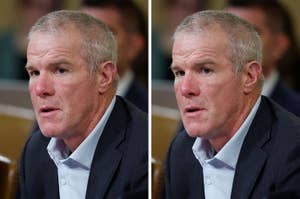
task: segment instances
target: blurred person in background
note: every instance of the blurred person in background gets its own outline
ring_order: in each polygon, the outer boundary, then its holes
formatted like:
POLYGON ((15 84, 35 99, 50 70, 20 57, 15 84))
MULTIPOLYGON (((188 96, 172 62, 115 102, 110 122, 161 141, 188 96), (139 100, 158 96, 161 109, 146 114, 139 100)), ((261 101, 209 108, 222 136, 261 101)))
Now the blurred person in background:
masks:
MULTIPOLYGON (((208 0, 164 0, 160 3, 162 4, 162 13, 157 26, 153 28, 152 37, 152 72, 152 78, 157 79, 173 80, 173 75, 169 68, 171 61, 171 51, 172 43, 170 39, 176 27, 180 22, 184 18, 188 15, 197 11, 202 10, 207 8, 208 4, 208 0)), ((153 10, 153 14, 155 14, 155 10, 153 10)))
POLYGON ((0 55, 1 65, 0 78, 11 79, 15 79, 28 80, 28 75, 24 67, 26 63, 26 51, 28 42, 27 37, 29 31, 32 25, 42 16, 50 12, 62 8, 62 0, 17 0, 16 4, 17 4, 16 20, 15 26, 8 30, 0 33, 0 55))
POLYGON ((144 15, 141 9, 131 0, 83 0, 81 4, 81 8, 80 10, 95 17, 108 25, 112 30, 117 40, 118 52, 118 60, 117 65, 120 78, 117 93, 118 95, 123 96, 142 110, 148 113, 148 92, 146 87, 145 87, 148 77, 147 40, 147 29, 144 15), (143 71, 143 74, 135 72, 137 71, 143 71), (146 83, 142 84, 142 82, 146 83))
POLYGON ((146 198, 148 187, 148 125, 147 114, 116 94, 117 86, 117 46, 113 34, 107 25, 93 17, 78 11, 67 11, 63 10, 50 13, 37 21, 30 31, 27 52, 27 61, 26 68, 29 75, 29 90, 36 117, 41 130, 32 134, 25 145, 20 162, 20 172, 18 198, 27 199, 36 199, 47 198, 56 199, 137 198, 146 198))
POLYGON ((300 67, 300 57, 297 57, 297 45, 293 35, 294 34, 291 20, 287 11, 278 1, 274 0, 229 0, 226 10, 246 20, 255 26, 259 32, 263 43, 263 62, 262 64, 265 80, 262 94, 269 97, 289 111, 300 117, 300 94, 290 88, 292 85, 296 85, 295 81, 294 74, 299 75, 295 70, 300 67), (283 78, 283 75, 289 75, 289 80, 283 78))

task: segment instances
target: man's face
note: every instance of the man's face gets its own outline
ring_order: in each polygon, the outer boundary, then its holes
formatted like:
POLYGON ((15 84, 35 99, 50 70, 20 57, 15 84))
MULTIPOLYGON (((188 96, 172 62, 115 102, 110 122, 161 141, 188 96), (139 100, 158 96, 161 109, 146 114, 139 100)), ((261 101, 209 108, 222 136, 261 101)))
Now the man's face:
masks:
POLYGON ((26 66, 30 76, 29 85, 29 89, 33 106, 39 126, 45 136, 50 137, 59 137, 64 139, 76 136, 80 136, 90 129, 95 113, 99 99, 98 94, 95 75, 91 75, 89 68, 86 62, 82 57, 80 53, 81 47, 81 42, 79 34, 75 31, 71 29, 66 32, 59 34, 34 33, 28 45, 27 54, 28 61, 26 66))
POLYGON ((181 33, 175 38, 172 55, 173 61, 171 67, 175 77, 174 87, 177 101, 180 111, 184 126, 190 136, 195 137, 204 137, 208 139, 214 139, 220 136, 229 136, 228 133, 234 130, 243 106, 242 75, 234 73, 232 64, 225 55, 226 51, 226 45, 227 38, 225 34, 221 32, 213 32, 209 33, 199 33, 195 34, 181 33))
POLYGON ((114 34, 117 42, 118 50, 118 71, 121 77, 130 65, 131 59, 129 54, 131 46, 129 40, 130 35, 129 34, 125 29, 123 24, 122 23, 122 18, 121 14, 117 11, 117 9, 110 7, 102 7, 104 8, 98 7, 97 8, 91 7, 83 7, 81 10, 86 13, 98 19, 106 24, 110 27, 114 34))
POLYGON ((275 53, 276 52, 275 47, 276 49, 276 34, 271 32, 267 25, 267 20, 264 11, 258 8, 253 7, 249 8, 235 7, 229 7, 227 10, 231 13, 242 18, 250 23, 255 26, 260 33, 263 45, 263 63, 262 63, 265 76, 268 77, 269 73, 274 69, 278 58, 277 57, 275 53))

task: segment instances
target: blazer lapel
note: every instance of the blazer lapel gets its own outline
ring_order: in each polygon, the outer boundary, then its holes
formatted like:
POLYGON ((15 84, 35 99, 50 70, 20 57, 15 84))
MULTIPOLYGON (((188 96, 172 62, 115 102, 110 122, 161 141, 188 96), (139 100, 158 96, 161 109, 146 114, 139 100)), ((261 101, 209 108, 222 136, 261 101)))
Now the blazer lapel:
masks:
POLYGON ((270 117, 272 114, 267 104, 267 103, 263 96, 262 99, 261 104, 251 125, 248 132, 243 144, 239 157, 235 173, 233 184, 231 197, 232 199, 249 198, 252 191, 255 185, 255 183, 261 172, 268 157, 266 152, 264 152, 263 147, 270 138, 270 131, 272 123, 272 118, 270 117))
POLYGON ((87 191, 86 196, 87 199, 95 199, 104 198, 105 194, 108 190, 109 185, 120 162, 122 157, 123 151, 123 147, 122 143, 125 138, 125 135, 128 121, 125 120, 128 116, 124 107, 121 103, 117 98, 115 106, 109 118, 105 127, 102 135, 97 145, 91 168, 87 191))
POLYGON ((58 179, 57 168, 53 162, 52 159, 50 163, 49 161, 49 165, 52 165, 44 172, 47 173, 47 178, 44 190, 44 194, 43 198, 48 199, 59 199, 59 192, 58 179))
MULTIPOLYGON (((35 189, 39 189, 41 190, 41 194, 37 196, 37 198, 50 199, 59 199, 59 192, 58 177, 57 168, 55 164, 49 155, 46 148, 49 143, 50 139, 43 136, 41 132, 35 132, 40 134, 41 139, 39 140, 43 147, 43 151, 37 155, 34 155, 34 158, 39 160, 40 162, 41 160, 42 167, 42 171, 41 171, 37 168, 32 168, 33 173, 34 172, 39 171, 40 173, 40 177, 40 181, 36 184, 37 188, 35 189)), ((39 165, 41 164, 36 164, 39 165)))

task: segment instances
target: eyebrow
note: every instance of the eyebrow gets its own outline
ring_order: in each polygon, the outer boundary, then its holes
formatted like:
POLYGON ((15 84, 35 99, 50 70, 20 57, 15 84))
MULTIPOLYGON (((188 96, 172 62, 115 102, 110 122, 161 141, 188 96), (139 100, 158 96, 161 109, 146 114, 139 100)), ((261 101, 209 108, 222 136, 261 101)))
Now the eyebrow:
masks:
POLYGON ((196 66, 202 66, 206 64, 215 64, 215 61, 211 59, 204 59, 206 60, 198 61, 194 62, 193 65, 196 66))
MULTIPOLYGON (((66 59, 62 58, 63 59, 54 60, 54 61, 49 63, 48 65, 51 66, 56 66, 60 64, 70 64, 71 62, 66 59)), ((27 62, 25 66, 25 69, 28 69, 26 70, 34 68, 32 65, 27 62)))
POLYGON ((66 59, 62 58, 63 59, 54 60, 54 61, 49 63, 48 65, 51 66, 56 66, 60 64, 70 64, 71 62, 66 59))
MULTIPOLYGON (((193 64, 194 67, 198 67, 202 66, 206 64, 215 64, 215 62, 213 60, 209 59, 204 59, 206 60, 197 61, 196 60, 193 64)), ((177 69, 181 67, 176 65, 177 64, 172 63, 170 66, 171 71, 173 69, 177 69)))

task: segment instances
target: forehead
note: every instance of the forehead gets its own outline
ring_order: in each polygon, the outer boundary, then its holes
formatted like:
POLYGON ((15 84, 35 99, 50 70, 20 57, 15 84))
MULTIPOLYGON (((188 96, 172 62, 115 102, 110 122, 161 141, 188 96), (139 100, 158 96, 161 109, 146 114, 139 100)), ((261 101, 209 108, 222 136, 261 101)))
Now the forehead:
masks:
POLYGON ((80 49, 81 41, 81 37, 78 31, 77 31, 73 28, 68 28, 67 30, 60 32, 50 32, 52 33, 44 32, 34 32, 31 36, 28 45, 28 54, 30 54, 33 50, 34 52, 39 51, 46 51, 52 49, 60 48, 71 49, 80 49))
POLYGON ((185 33, 187 32, 180 33, 175 36, 173 46, 173 50, 172 52, 173 56, 182 55, 186 55, 190 54, 194 52, 210 51, 217 53, 219 52, 223 52, 223 54, 227 46, 227 37, 226 33, 219 28, 220 29, 216 29, 208 31, 197 33, 185 33))

